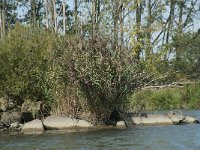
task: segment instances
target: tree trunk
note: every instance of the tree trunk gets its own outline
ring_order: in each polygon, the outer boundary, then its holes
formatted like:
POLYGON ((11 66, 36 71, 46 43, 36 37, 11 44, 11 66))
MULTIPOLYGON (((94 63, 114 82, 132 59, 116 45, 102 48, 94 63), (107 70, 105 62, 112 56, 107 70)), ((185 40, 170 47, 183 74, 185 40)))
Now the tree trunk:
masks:
POLYGON ((65 0, 63 0, 63 32, 65 36, 66 32, 66 26, 65 22, 66 20, 65 9, 66 3, 65 5, 65 0))
MULTIPOLYGON (((181 36, 183 31, 183 11, 184 3, 185 2, 181 1, 178 3, 179 11, 179 19, 177 33, 177 38, 179 42, 181 40, 181 36)), ((178 42, 176 49, 175 47, 176 55, 176 61, 179 65, 181 53, 181 46, 178 42)), ((176 67, 176 70, 178 70, 179 66, 178 64, 176 67)))
POLYGON ((48 11, 49 4, 48 0, 45 0, 45 11, 46 15, 45 13, 46 17, 46 27, 48 30, 49 26, 49 22, 48 11))
POLYGON ((75 24, 75 29, 74 27, 75 31, 76 35, 78 32, 78 0, 74 0, 74 10, 75 24))
POLYGON ((141 22, 142 8, 142 4, 141 0, 135 0, 136 6, 136 38, 137 46, 135 50, 136 50, 136 59, 139 60, 140 60, 141 46, 141 22))
POLYGON ((0 38, 3 38, 3 28, 2 23, 3 25, 2 15, 2 11, 0 11, 0 29, 1 33, 0 34, 0 38))
POLYGON ((92 0, 92 36, 94 36, 96 32, 96 24, 97 12, 96 14, 97 10, 97 0, 92 0))
POLYGON ((113 29, 114 39, 113 48, 116 49, 117 49, 118 45, 117 42, 118 44, 118 29, 119 23, 118 25, 119 17, 119 1, 115 1, 114 6, 114 15, 113 13, 114 25, 113 29))
POLYGON ((169 37, 171 29, 173 25, 174 14, 175 8, 175 4, 174 0, 170 0, 170 10, 169 19, 168 23, 169 21, 168 25, 166 39, 166 44, 170 43, 169 42, 169 37))
POLYGON ((36 24, 36 19, 37 21, 36 16, 36 4, 35 0, 31 0, 31 23, 34 27, 36 24))
POLYGON ((148 7, 147 5, 148 9, 147 24, 146 38, 147 40, 146 54, 145 55, 146 59, 150 59, 149 58, 151 54, 151 50, 152 52, 151 47, 151 35, 152 25, 151 27, 152 21, 152 4, 151 0, 148 0, 148 7))
POLYGON ((119 15, 120 23, 120 37, 121 49, 124 45, 124 22, 123 15, 124 13, 123 2, 124 1, 120 0, 120 11, 119 15))
POLYGON ((53 0, 53 4, 54 16, 54 29, 56 33, 57 31, 57 18, 56 5, 56 0, 53 0))
MULTIPOLYGON (((170 33, 172 30, 174 17, 175 5, 175 1, 174 0, 170 0, 170 11, 169 16, 167 21, 168 23, 166 35, 166 44, 170 43, 169 42, 170 33)), ((166 56, 165 54, 164 59, 167 60, 167 55, 166 56)), ((169 51, 169 56, 171 52, 171 48, 169 51)))
POLYGON ((3 1, 3 5, 2 14, 2 37, 4 37, 6 32, 6 17, 7 11, 6 8, 7 10, 6 6, 7 8, 6 4, 7 5, 6 1, 3 1))

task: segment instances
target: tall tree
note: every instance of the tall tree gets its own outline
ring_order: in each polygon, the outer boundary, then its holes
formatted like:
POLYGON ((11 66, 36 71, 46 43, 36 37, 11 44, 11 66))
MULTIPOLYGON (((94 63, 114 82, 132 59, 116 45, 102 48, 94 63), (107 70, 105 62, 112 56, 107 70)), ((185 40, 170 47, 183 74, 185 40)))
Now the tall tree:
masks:
POLYGON ((43 21, 45 14, 44 1, 42 0, 16 0, 21 4, 17 7, 23 7, 27 9, 28 10, 26 14, 25 14, 23 18, 20 19, 20 22, 26 23, 27 25, 27 23, 35 26, 36 25, 42 27, 43 25, 43 21))
POLYGON ((120 27, 120 42, 122 48, 124 44, 123 45, 124 41, 124 4, 122 0, 120 0, 120 7, 119 5, 120 11, 119 9, 120 12, 119 13, 120 27))
POLYGON ((6 17, 5 8, 5 3, 3 0, 3 3, 1 5, 0 18, 0 25, 1 33, 1 37, 2 39, 5 34, 6 26, 6 22, 5 15, 6 17))
POLYGON ((141 0, 134 0, 134 2, 136 6, 136 14, 135 12, 136 17, 135 15, 136 21, 136 47, 135 49, 136 53, 135 51, 136 55, 136 59, 139 60, 140 60, 140 54, 142 50, 142 41, 141 43, 142 39, 142 34, 141 30, 142 30, 141 28, 142 24, 141 20, 142 22, 142 15, 143 5, 142 7, 143 1, 141 0))
POLYGON ((66 32, 66 11, 65 13, 66 4, 65 0, 63 0, 63 32, 65 36, 66 32))
POLYGON ((145 57, 146 57, 147 60, 150 56, 151 50, 151 37, 152 23, 152 0, 148 0, 147 5, 148 9, 147 7, 148 12, 147 19, 147 29, 146 34, 147 42, 146 53, 145 51, 146 55, 145 57))
POLYGON ((92 0, 92 33, 93 37, 96 32, 96 28, 97 22, 96 18, 97 20, 97 0, 92 0))
POLYGON ((17 11, 17 6, 15 1, 11 1, 3 0, 1 1, 0 2, 0 8, 1 28, 0 26, 1 30, 1 36, 6 35, 4 34, 8 31, 9 27, 14 27, 15 24, 18 19, 17 18, 17 14, 16 9, 17 11))
POLYGON ((74 0, 74 12, 75 24, 74 22, 75 26, 74 24, 75 27, 74 27, 76 35, 78 32, 78 0, 74 0))
POLYGON ((46 23, 46 27, 48 30, 49 26, 49 1, 47 0, 45 0, 45 11, 46 23))
POLYGON ((56 33, 57 30, 57 17, 56 4, 56 0, 53 0, 53 11, 54 25, 54 29, 56 33))
POLYGON ((34 0, 30 0, 31 10, 31 23, 32 25, 36 25, 37 18, 36 17, 36 1, 34 0))
POLYGON ((119 13, 120 15, 119 10, 119 5, 120 7, 119 1, 115 1, 114 3, 114 7, 113 20, 114 24, 113 22, 114 26, 113 27, 114 43, 113 46, 115 50, 118 46, 118 34, 119 20, 119 13))

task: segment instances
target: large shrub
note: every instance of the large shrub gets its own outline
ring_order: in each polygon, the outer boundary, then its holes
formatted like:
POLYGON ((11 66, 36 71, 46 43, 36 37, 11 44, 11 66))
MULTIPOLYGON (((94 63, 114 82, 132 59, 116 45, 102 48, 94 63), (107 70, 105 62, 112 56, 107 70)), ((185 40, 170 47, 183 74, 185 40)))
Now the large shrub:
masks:
POLYGON ((66 45, 66 49, 65 54, 62 59, 63 62, 66 66, 66 74, 71 85, 76 87, 79 101, 84 110, 88 111, 93 114, 95 121, 99 123, 104 122, 104 123, 111 118, 109 118, 113 111, 124 109, 126 105, 128 98, 133 92, 137 88, 141 86, 144 80, 144 73, 142 73, 140 67, 131 57, 130 53, 125 50, 118 49, 116 50, 112 48, 108 39, 102 39, 97 38, 93 39, 87 39, 89 40, 77 39, 69 40, 66 45))
POLYGON ((51 85, 49 73, 52 72, 51 66, 52 62, 52 46, 54 35, 41 30, 36 28, 18 26, 8 33, 8 34, 4 39, 0 41, 0 95, 5 95, 17 101, 17 103, 21 103, 24 101, 29 99, 33 101, 42 101, 46 102, 52 99, 51 85))

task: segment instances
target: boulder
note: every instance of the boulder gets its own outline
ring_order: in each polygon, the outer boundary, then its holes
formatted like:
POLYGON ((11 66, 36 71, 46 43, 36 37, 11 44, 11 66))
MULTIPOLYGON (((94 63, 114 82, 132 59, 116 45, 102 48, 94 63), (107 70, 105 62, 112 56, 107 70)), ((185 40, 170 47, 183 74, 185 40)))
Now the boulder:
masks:
POLYGON ((116 127, 124 127, 122 128, 126 127, 126 123, 123 121, 118 121, 116 125, 116 127))
POLYGON ((90 127, 94 126, 90 123, 84 120, 77 120, 77 123, 74 125, 77 127, 84 128, 90 127))
POLYGON ((12 112, 3 112, 1 116, 1 122, 3 122, 7 124, 15 123, 16 122, 20 122, 21 120, 21 113, 19 112, 14 112, 16 111, 12 112))
POLYGON ((35 132, 40 131, 38 132, 43 131, 44 131, 44 127, 41 121, 42 120, 36 119, 34 120, 33 120, 24 124, 23 128, 22 126, 22 131, 25 132, 35 132))
POLYGON ((1 97, 0 100, 0 112, 4 112, 8 110, 11 110, 17 106, 16 102, 14 100, 10 99, 7 97, 1 97))
POLYGON ((186 116, 184 120, 186 124, 187 123, 199 123, 199 122, 196 118, 188 116, 186 116))
POLYGON ((77 121, 76 119, 73 119, 69 117, 55 116, 51 116, 47 117, 46 119, 44 119, 43 123, 46 129, 56 129, 60 130, 58 129, 63 129, 73 127, 75 127, 75 125, 77 121))
POLYGON ((167 116, 171 119, 174 124, 177 124, 184 123, 185 116, 184 115, 174 114, 170 114, 167 116))
POLYGON ((86 128, 94 126, 90 123, 84 120, 73 119, 69 117, 55 116, 51 116, 47 117, 46 119, 44 119, 43 123, 46 129, 54 129, 58 130, 62 129, 71 128, 77 127, 82 128, 86 128))
POLYGON ((155 114, 147 114, 147 116, 143 117, 132 117, 132 120, 134 124, 139 125, 159 125, 163 124, 163 125, 167 124, 165 125, 170 124, 168 125, 173 124, 173 122, 168 116, 155 114))

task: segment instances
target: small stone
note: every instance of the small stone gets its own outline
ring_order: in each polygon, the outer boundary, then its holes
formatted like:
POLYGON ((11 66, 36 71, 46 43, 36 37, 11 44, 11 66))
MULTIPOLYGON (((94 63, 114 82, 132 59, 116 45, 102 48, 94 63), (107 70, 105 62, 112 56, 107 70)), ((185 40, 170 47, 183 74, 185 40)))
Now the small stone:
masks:
POLYGON ((11 123, 10 127, 8 128, 13 129, 17 129, 19 126, 19 122, 14 122, 16 123, 11 123))
POLYGON ((116 125, 116 127, 126 127, 126 123, 123 121, 118 121, 116 125))

